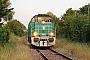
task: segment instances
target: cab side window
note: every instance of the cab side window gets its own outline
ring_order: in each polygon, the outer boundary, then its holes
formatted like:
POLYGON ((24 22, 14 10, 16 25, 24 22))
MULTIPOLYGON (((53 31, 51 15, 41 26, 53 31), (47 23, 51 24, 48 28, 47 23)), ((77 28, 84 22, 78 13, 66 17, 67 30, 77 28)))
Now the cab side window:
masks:
POLYGON ((31 22, 35 22, 34 18, 32 18, 31 22))

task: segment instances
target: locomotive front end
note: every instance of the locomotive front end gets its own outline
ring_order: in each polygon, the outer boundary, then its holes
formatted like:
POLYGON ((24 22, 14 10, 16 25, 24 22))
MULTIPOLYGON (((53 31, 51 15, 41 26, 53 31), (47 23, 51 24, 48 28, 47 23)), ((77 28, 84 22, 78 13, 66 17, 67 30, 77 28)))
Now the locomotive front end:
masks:
POLYGON ((35 23, 35 29, 33 33, 32 32, 32 37, 31 41, 32 39, 32 44, 34 44, 36 46, 41 46, 39 47, 47 46, 45 47, 50 46, 51 46, 55 44, 55 28, 53 27, 53 23, 44 23, 46 24, 35 23))
POLYGON ((30 23, 30 27, 29 25, 30 31, 30 35, 31 35, 29 39, 31 44, 39 47, 49 47, 54 45, 55 44, 56 36, 56 30, 54 26, 54 24, 51 18, 50 17, 45 15, 46 16, 40 16, 36 18, 38 19, 34 22, 30 23), (32 26, 33 26, 33 27, 32 28, 32 26))

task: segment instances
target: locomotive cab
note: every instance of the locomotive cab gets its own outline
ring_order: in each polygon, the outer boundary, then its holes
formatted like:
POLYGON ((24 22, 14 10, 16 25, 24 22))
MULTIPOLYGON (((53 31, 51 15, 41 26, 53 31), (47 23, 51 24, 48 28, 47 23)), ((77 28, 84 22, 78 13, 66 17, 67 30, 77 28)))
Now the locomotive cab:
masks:
POLYGON ((53 46, 55 43, 56 38, 55 38, 56 36, 55 32, 56 34, 56 28, 55 30, 54 24, 52 18, 48 15, 42 14, 38 14, 40 15, 36 15, 33 17, 28 25, 28 40, 30 44, 40 47, 46 47, 53 46))

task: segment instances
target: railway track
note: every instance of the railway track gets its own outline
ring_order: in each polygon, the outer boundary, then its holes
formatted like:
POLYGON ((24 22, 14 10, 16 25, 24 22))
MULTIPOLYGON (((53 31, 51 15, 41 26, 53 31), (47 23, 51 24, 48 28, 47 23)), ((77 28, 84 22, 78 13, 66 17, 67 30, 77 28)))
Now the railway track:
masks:
POLYGON ((82 59, 72 58, 70 57, 61 53, 56 51, 52 49, 47 49, 43 50, 39 49, 32 49, 31 52, 33 56, 34 60, 80 60, 82 59))

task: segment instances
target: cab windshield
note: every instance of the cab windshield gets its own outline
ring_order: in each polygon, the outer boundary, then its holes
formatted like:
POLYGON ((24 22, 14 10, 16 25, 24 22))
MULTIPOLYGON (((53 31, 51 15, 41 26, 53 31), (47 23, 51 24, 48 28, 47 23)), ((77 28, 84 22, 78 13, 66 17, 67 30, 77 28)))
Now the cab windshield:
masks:
POLYGON ((49 17, 34 17, 33 19, 32 17, 32 22, 40 22, 45 21, 47 23, 48 22, 52 22, 52 19, 49 17))

